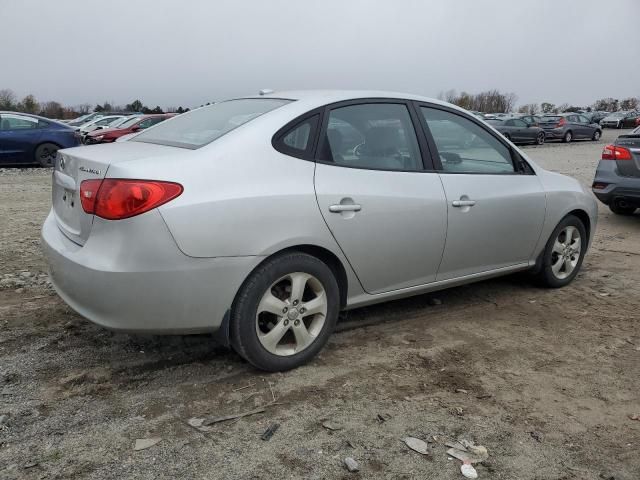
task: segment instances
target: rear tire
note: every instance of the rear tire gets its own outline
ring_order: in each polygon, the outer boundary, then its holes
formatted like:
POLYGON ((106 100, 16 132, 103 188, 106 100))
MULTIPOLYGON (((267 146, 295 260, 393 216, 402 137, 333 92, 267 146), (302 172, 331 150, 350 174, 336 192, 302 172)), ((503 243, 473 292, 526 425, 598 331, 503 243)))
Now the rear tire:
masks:
POLYGON ((603 133, 599 130, 596 130, 593 135, 592 138, 593 141, 599 141, 601 137, 601 133, 603 133))
POLYGON ((539 282, 544 286, 550 288, 559 288, 568 285, 578 273, 581 267, 587 247, 587 235, 585 226, 579 218, 569 214, 556 227, 548 240, 541 258, 541 268, 537 275, 539 282))
POLYGON ((570 131, 568 131, 564 134, 562 142, 563 141, 565 143, 569 143, 572 141, 573 137, 572 132, 570 131))
POLYGON ((323 348, 334 329, 340 309, 339 287, 332 270, 318 258, 299 252, 289 252, 268 260, 256 269, 245 282, 238 293, 232 309, 230 326, 231 342, 236 352, 258 369, 269 371, 284 371, 298 367, 308 362, 323 348))
POLYGON ((618 201, 615 201, 609 205, 609 208, 614 214, 628 216, 634 214, 637 208, 634 206, 626 204, 622 204, 618 201))
POLYGON ((43 167, 52 167, 55 162, 57 151, 61 148, 57 145, 52 143, 43 143, 37 147, 35 151, 34 158, 35 162, 39 164, 43 167))

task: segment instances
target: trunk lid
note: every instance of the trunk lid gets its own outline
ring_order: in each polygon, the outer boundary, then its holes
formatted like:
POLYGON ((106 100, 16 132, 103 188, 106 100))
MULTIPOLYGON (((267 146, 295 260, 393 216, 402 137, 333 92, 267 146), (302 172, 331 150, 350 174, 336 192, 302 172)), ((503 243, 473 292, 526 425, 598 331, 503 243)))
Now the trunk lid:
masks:
POLYGON ((176 152, 177 148, 134 142, 78 147, 60 150, 54 166, 52 185, 52 199, 53 211, 59 228, 70 240, 80 245, 84 245, 91 231, 94 216, 84 212, 80 199, 80 185, 84 180, 105 178, 110 165, 123 162, 151 157, 162 156, 176 152))
POLYGON ((617 167, 619 172, 622 176, 633 177, 640 177, 640 134, 628 134, 626 135, 621 135, 615 140, 615 145, 627 148, 632 153, 632 160, 616 160, 617 167))

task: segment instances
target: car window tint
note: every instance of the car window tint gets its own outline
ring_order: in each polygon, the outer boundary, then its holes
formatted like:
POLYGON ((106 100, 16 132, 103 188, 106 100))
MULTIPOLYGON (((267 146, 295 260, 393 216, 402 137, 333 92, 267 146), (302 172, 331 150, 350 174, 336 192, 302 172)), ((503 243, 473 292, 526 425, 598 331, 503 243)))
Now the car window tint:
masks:
POLYGON ((515 121, 513 120, 508 120, 504 122, 504 125, 507 126, 515 126, 515 121))
POLYGON ((442 165, 442 170, 446 172, 465 173, 514 173, 514 169, 509 149, 495 137, 474 122, 460 115, 437 109, 425 107, 420 108, 435 142, 442 165))
POLYGON ((324 143, 320 156, 321 160, 332 162, 339 165, 360 168, 415 171, 422 168, 422 161, 415 132, 408 109, 404 104, 373 103, 375 104, 360 104, 337 108, 330 111, 324 143))
POLYGON ((589 120, 584 116, 580 116, 578 117, 581 123, 589 124, 589 120))
POLYGON ((1 126, 0 124, 2 130, 18 130, 33 129, 38 128, 39 119, 20 115, 10 114, 2 114, 1 119, 1 126))
POLYGON ((527 127, 527 125, 524 121, 517 119, 515 120, 513 120, 513 125, 517 127, 527 127))
POLYGON ((312 125, 311 119, 302 123, 295 127, 283 137, 283 144, 290 148, 301 151, 305 151, 308 146, 312 125))

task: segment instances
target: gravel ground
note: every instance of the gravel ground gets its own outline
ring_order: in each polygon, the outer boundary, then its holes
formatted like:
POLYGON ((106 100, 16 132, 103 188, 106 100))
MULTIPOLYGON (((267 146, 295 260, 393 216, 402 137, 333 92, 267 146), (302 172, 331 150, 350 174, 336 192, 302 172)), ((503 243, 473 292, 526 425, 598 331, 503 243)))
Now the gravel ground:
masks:
MULTIPOLYGON (((209 336, 175 337, 141 337, 112 333, 90 324, 66 306, 49 288, 39 244, 39 228, 50 206, 50 170, 0 168, 0 479, 108 478, 315 479, 339 478, 460 479, 459 462, 447 458, 444 442, 464 438, 486 447, 490 458, 476 467, 481 479, 594 479, 637 480, 640 476, 640 421, 631 420, 640 413, 640 242, 640 216, 621 218, 601 207, 595 242, 575 283, 561 290, 536 289, 524 276, 513 276, 353 311, 314 363, 291 372, 268 375, 254 370, 232 353, 215 346, 209 336), (263 407, 263 412, 199 429, 189 425, 189 419, 237 414, 263 407), (410 435, 429 442, 429 455, 414 453, 400 439, 410 435), (136 439, 161 439, 148 449, 134 451, 136 439), (342 462, 351 456, 359 463, 360 473, 349 473, 342 462), (281 425, 269 441, 261 440, 261 435, 274 423, 281 425)), ((606 130, 602 141, 525 148, 543 167, 571 175, 589 186, 603 145, 621 132, 606 130)))

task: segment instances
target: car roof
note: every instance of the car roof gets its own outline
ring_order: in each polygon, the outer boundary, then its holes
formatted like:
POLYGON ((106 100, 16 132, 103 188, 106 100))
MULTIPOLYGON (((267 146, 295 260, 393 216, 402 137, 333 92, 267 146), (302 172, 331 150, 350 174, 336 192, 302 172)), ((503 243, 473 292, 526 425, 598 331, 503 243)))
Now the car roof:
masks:
POLYGON ((3 114, 7 114, 20 115, 33 118, 44 121, 57 124, 58 125, 69 127, 66 124, 53 119, 48 118, 32 114, 20 112, 12 111, 4 111, 0 110, 0 115, 3 114))
POLYGON ((390 91, 368 90, 293 90, 289 91, 275 91, 262 95, 254 95, 239 97, 237 98, 269 98, 291 100, 302 101, 315 104, 319 106, 343 101, 373 98, 383 98, 403 100, 411 100, 422 101, 452 107, 469 114, 469 111, 443 101, 415 94, 390 91))

